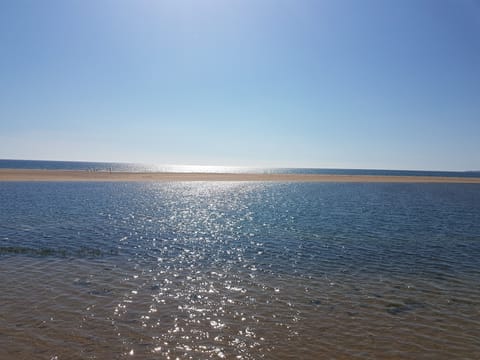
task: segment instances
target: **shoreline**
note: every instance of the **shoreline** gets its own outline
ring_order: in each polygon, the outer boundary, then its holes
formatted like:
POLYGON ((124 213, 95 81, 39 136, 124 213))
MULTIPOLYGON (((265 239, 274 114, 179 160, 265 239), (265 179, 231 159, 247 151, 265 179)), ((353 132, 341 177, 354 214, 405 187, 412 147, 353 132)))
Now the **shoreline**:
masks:
POLYGON ((168 172, 117 172, 99 171, 95 172, 79 170, 53 170, 31 169, 0 169, 0 182, 119 182, 170 182, 193 181, 261 181, 274 182, 352 182, 401 183, 467 183, 480 184, 480 177, 449 177, 429 176, 361 175, 290 174, 221 173, 190 173, 168 172))

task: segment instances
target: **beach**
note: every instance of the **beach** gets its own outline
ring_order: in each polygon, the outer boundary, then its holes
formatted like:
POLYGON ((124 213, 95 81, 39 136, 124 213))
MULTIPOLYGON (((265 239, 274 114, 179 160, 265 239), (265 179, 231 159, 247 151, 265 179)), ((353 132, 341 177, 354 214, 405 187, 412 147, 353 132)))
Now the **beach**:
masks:
POLYGON ((315 174, 291 174, 269 173, 209 173, 153 172, 123 172, 68 170, 17 169, 0 169, 0 181, 52 181, 67 182, 71 181, 134 182, 146 182, 150 181, 157 182, 184 181, 257 181, 280 182, 332 182, 369 183, 373 182, 382 183, 473 183, 480 184, 480 178, 476 177, 469 178, 463 177, 431 176, 398 176, 390 175, 386 176, 368 175, 337 175, 315 174))

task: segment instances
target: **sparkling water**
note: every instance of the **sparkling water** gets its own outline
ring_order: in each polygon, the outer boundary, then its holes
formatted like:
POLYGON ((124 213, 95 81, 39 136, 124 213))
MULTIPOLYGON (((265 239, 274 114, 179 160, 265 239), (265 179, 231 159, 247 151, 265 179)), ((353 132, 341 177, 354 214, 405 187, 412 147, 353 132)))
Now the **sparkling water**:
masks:
POLYGON ((240 182, 114 183, 58 183, 0 182, 0 358, 26 359, 104 359, 108 358, 171 359, 289 359, 348 358, 475 359, 480 352, 480 184, 284 183, 240 182))

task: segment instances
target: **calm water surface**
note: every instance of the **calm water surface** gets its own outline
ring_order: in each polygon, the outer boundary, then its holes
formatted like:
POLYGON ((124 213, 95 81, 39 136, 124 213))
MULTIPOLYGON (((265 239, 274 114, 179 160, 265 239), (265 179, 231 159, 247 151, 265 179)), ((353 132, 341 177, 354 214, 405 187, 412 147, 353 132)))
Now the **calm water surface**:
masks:
POLYGON ((473 184, 441 184, 223 183, 185 183, 0 183, 0 359, 34 359, 158 359, 260 359, 377 358, 386 359, 477 359, 480 353, 480 186, 473 184))
POLYGON ((58 170, 103 171, 128 172, 191 172, 214 173, 251 173, 302 174, 345 175, 363 175, 386 176, 431 176, 454 177, 464 177, 462 178, 480 177, 480 171, 434 171, 412 170, 393 170, 371 169, 345 169, 313 168, 265 168, 255 167, 221 166, 181 165, 166 165, 134 163, 83 162, 79 161, 55 161, 33 160, 16 160, 0 159, 0 169, 35 169, 58 170))

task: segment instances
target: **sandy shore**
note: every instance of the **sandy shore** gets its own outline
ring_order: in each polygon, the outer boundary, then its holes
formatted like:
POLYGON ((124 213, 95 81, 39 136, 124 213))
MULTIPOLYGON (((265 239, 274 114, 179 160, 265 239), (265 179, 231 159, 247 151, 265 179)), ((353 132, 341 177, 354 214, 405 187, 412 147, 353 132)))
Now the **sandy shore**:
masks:
POLYGON ((420 176, 381 176, 359 175, 329 175, 307 174, 243 174, 221 173, 148 173, 118 172, 91 172, 87 171, 16 169, 0 169, 0 181, 100 181, 109 182, 124 181, 128 182, 161 181, 266 181, 289 182, 390 182, 413 183, 476 183, 480 184, 480 178, 444 177, 420 176))

